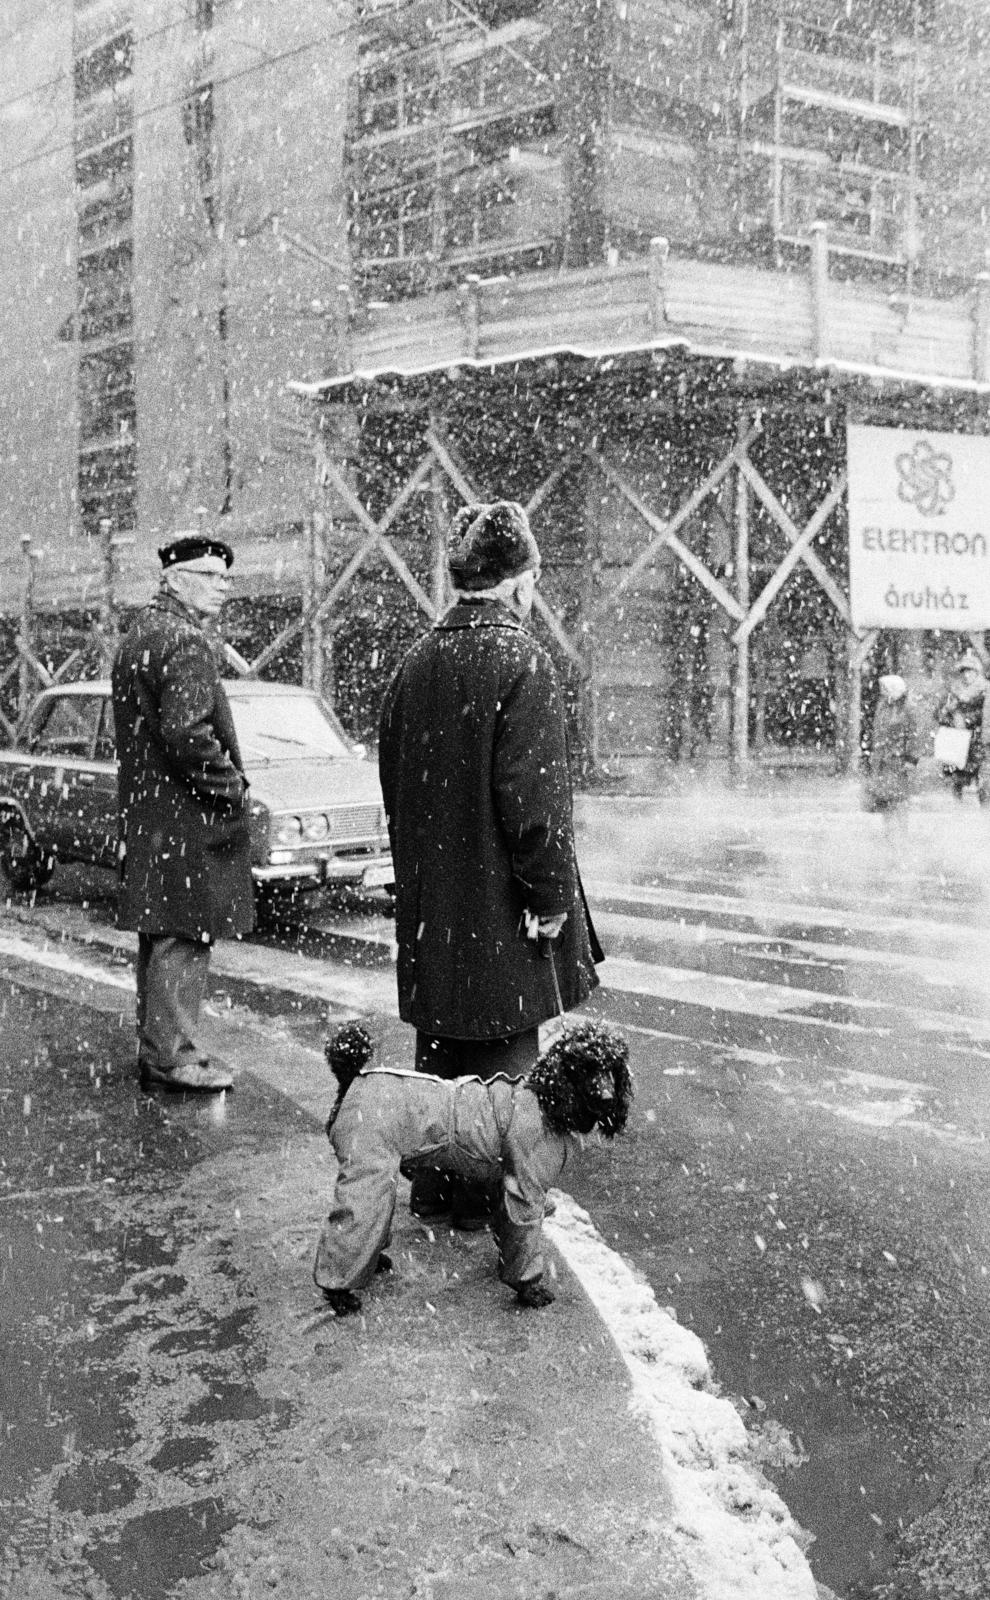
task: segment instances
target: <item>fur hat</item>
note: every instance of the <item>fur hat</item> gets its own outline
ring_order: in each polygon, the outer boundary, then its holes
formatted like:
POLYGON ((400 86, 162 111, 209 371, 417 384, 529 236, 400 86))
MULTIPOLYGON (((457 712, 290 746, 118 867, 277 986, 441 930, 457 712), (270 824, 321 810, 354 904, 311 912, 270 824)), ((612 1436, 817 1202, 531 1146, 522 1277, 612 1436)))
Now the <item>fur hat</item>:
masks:
POLYGON ((490 504, 469 504, 459 509, 452 521, 448 542, 448 565, 452 584, 457 591, 470 592, 491 589, 507 578, 513 578, 540 566, 540 553, 523 507, 515 502, 500 501, 490 504))

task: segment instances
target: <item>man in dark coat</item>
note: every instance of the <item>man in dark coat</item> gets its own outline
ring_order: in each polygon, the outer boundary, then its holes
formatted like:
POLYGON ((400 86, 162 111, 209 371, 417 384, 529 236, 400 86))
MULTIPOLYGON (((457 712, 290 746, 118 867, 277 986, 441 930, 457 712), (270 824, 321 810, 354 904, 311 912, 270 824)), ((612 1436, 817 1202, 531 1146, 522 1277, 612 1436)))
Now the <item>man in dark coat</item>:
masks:
POLYGON ((142 1085, 158 1084, 168 1089, 211 1091, 233 1087, 229 1068, 209 1060, 197 1036, 213 941, 251 930, 254 914, 245 778, 229 704, 221 682, 217 654, 204 625, 220 615, 234 554, 223 541, 189 535, 161 549, 162 585, 157 597, 137 615, 121 643, 112 669, 112 696, 119 767, 120 869, 119 924, 138 933, 137 984, 138 1062, 142 1085))
MULTIPOLYGON (((538 1026, 559 1010, 576 1007, 597 982, 593 964, 603 957, 589 920, 577 871, 562 696, 550 656, 525 628, 540 567, 540 553, 521 506, 501 502, 463 507, 454 519, 447 561, 456 602, 429 633, 412 646, 386 692, 380 725, 380 773, 395 870, 399 1015, 417 1029, 416 1068, 447 1078, 527 1071, 538 1055, 538 1026)), ((422 1216, 452 1209, 455 1225, 475 1226, 485 1211, 480 1196, 463 1186, 416 1181, 411 1204, 422 1216)))

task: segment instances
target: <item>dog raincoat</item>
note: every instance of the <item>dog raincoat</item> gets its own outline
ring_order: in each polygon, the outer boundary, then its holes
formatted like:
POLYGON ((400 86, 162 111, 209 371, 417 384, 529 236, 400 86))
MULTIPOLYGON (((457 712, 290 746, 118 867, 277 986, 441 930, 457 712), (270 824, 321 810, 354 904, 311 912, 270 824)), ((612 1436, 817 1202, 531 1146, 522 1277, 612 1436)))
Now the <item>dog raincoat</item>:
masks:
POLYGON ((434 1167, 485 1183, 499 1183, 501 1191, 493 1226, 499 1250, 501 1281, 515 1288, 542 1276, 542 1221, 547 1190, 558 1181, 576 1137, 548 1131, 536 1097, 523 1080, 498 1076, 487 1082, 472 1077, 447 1081, 425 1074, 374 1068, 355 1077, 328 1132, 339 1166, 333 1203, 318 1242, 313 1278, 320 1289, 357 1289, 367 1284, 390 1237, 400 1172, 410 1177, 418 1166, 434 1167))

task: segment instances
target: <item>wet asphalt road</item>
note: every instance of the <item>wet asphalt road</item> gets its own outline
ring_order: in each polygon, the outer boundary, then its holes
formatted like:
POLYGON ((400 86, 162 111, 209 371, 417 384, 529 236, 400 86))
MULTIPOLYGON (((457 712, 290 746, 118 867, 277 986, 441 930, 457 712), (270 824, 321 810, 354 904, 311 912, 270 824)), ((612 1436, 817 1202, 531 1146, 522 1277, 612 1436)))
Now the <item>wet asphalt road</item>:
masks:
MULTIPOLYGON (((986 1149, 945 1143, 920 1130, 892 1132, 849 1123, 799 1097, 747 1082, 745 1073, 708 1059, 674 1080, 646 1067, 639 1053, 640 1108, 648 1115, 579 1196, 615 1247, 645 1272, 658 1298, 705 1341, 720 1385, 746 1403, 751 1430, 760 1438, 765 1464, 798 1521, 817 1536, 810 1555, 816 1576, 847 1597, 871 1594, 881 1579, 893 1584, 903 1533, 955 1483, 963 1494, 990 1450, 990 1252, 986 1149)), ((975 1483, 965 1511, 985 1582, 989 1575, 984 1493, 975 1483)), ((893 1592, 915 1594, 908 1568, 893 1592)))
MULTIPOLYGON (((197 1233, 197 1221, 174 1198, 194 1164, 221 1151, 236 1153, 292 1136, 299 1113, 285 1101, 248 1084, 239 1095, 236 1116, 219 1102, 168 1101, 136 1092, 131 1061, 131 1020, 40 991, 2 982, 0 1000, 3 1053, 0 1101, 0 1594, 38 1561, 47 1562, 52 1594, 101 1596, 134 1594, 154 1600, 200 1569, 234 1518, 208 1490, 215 1425, 251 1424, 263 1431, 280 1425, 279 1405, 255 1391, 250 1284, 231 1284, 222 1297, 205 1295, 185 1278, 181 1259, 197 1233), (170 1364, 181 1368, 182 1385, 199 1385, 203 1398, 171 1427, 167 1382, 170 1364), (171 1504, 163 1486, 178 1474, 188 1488, 202 1479, 206 1488, 171 1504), (160 1415, 148 1404, 157 1387, 143 1367, 159 1365, 160 1415)), ((221 1252, 214 1269, 221 1279, 227 1271, 221 1252)))
MULTIPOLYGON (((588 1162, 573 1190, 607 1238, 647 1276, 659 1299, 702 1336, 724 1391, 738 1396, 765 1465, 800 1522, 817 1536, 810 1556, 817 1576, 846 1598, 990 1593, 984 1462, 990 1458, 990 1224, 986 1203, 990 1102, 984 1092, 990 1045, 964 1025, 987 1014, 968 962, 909 956, 903 939, 859 929, 854 952, 813 912, 764 932, 743 912, 684 907, 666 922, 614 898, 598 902, 601 919, 641 916, 622 948, 648 969, 642 992, 626 984, 603 993, 598 1007, 629 1027, 638 1086, 637 1112, 628 1139, 588 1162), (721 1005, 702 1003, 693 982, 697 974, 744 985, 721 1005), (773 1002, 774 987, 800 993, 790 1007, 773 1002)), ((98 1060, 109 1051, 125 1073, 129 1049, 113 1019, 14 990, 6 991, 3 1126, 3 1274, 4 1404, 3 1495, 81 1439, 112 1439, 114 1404, 99 1394, 100 1334, 87 1335, 78 1365, 66 1361, 57 1333, 148 1261, 167 1274, 170 1239, 140 1228, 140 1193, 167 1189, 170 1175, 217 1141, 257 1136, 238 1120, 215 1125, 205 1108, 189 1121, 101 1076, 98 1060), (72 1197, 96 1175, 110 1179, 97 1201, 72 1197), (139 1200, 119 1217, 122 1185, 139 1200)), ((222 1532, 222 1510, 205 1501, 181 1559, 191 1561, 222 1532)), ((938 915, 964 924, 974 914, 964 885, 940 886, 938 915)), ((68 1498, 129 1493, 111 1477, 87 1490, 82 1465, 68 1498)), ((14 1541, 46 1537, 15 1498, 14 1541)), ((292 1123, 292 1109, 281 1102, 266 1121, 274 1137, 292 1123)), ((704 894, 712 880, 682 875, 677 892, 704 894)), ((330 919, 338 933, 363 912, 339 906, 330 919)), ((109 914, 98 884, 87 889, 97 921, 109 914)), ((250 1365, 250 1339, 240 1325, 217 1336, 237 1338, 250 1365)), ((301 1014, 294 1025, 314 1037, 315 1018, 301 1014)), ((721 887, 728 877, 724 861, 710 868, 721 887)))

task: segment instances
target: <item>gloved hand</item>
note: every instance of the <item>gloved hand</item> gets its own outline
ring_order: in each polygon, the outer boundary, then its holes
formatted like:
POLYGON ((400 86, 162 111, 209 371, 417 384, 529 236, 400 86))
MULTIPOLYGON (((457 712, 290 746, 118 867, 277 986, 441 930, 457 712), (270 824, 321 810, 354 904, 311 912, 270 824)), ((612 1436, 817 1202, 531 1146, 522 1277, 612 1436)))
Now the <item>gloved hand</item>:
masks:
POLYGON ((554 1294, 544 1286, 540 1278, 535 1278, 519 1286, 517 1290, 517 1300, 519 1304, 527 1308, 538 1309, 544 1308, 552 1303, 555 1298, 554 1294))
POLYGON ((567 919, 567 911, 543 918, 532 912, 524 911, 524 925, 527 938, 535 940, 539 938, 554 939, 559 935, 567 919))

